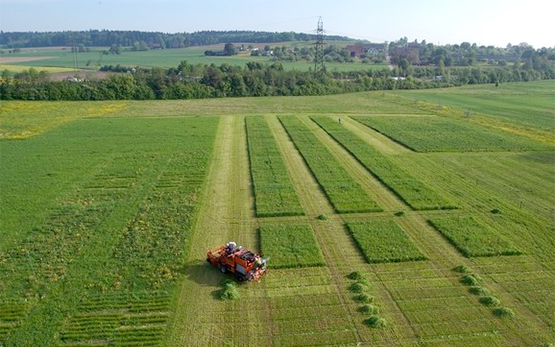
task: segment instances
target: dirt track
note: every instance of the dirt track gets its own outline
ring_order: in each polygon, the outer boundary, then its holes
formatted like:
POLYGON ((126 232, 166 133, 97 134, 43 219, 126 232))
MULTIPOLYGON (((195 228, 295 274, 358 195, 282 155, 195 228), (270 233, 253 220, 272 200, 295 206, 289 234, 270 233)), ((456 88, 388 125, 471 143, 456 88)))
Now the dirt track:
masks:
POLYGON ((40 56, 36 57, 0 57, 0 63, 6 64, 15 63, 19 63, 35 61, 36 61, 55 58, 56 57, 46 56, 40 56))

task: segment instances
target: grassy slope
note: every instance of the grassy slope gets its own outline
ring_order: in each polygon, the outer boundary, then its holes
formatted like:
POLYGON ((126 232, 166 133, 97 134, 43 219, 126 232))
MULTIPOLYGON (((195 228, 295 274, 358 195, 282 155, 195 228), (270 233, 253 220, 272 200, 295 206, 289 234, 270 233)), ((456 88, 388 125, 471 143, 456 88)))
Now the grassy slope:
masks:
MULTIPOLYGON (((411 212, 398 201, 386 206, 389 212, 404 209, 409 215, 396 220, 430 260, 425 262, 366 265, 340 223, 341 216, 334 214, 299 158, 294 159, 291 144, 275 119, 270 122, 272 131, 280 134, 277 139, 287 164, 308 217, 296 217, 311 224, 328 266, 320 269, 288 269, 272 271, 260 286, 241 288, 243 298, 237 304, 217 302, 210 294, 218 288, 218 275, 200 265, 206 249, 232 238, 253 249, 257 248, 256 221, 252 216, 252 202, 248 196, 248 167, 245 136, 240 117, 230 117, 235 129, 231 138, 216 151, 231 167, 216 164, 211 189, 204 192, 214 201, 206 218, 197 223, 197 236, 190 241, 197 246, 188 255, 194 262, 185 269, 184 289, 179 293, 186 309, 176 311, 176 322, 169 331, 171 345, 244 342, 244 329, 250 331, 245 345, 267 345, 269 335, 274 345, 294 345, 308 333, 315 344, 368 342, 386 345, 476 346, 485 345, 535 346, 555 338, 554 300, 550 293, 555 285, 553 259, 555 224, 553 220, 554 152, 502 153, 443 153, 421 154, 391 151, 389 158, 427 184, 435 185, 451 194, 462 207, 459 211, 411 212), (464 259, 456 250, 427 228, 423 221, 447 214, 474 215, 498 227, 499 233, 523 250, 524 256, 464 259), (357 269, 368 274, 377 303, 390 325, 383 331, 371 330, 362 325, 363 317, 350 297, 342 275, 357 269), (459 264, 469 265, 483 277, 489 290, 517 314, 513 320, 499 321, 460 285, 450 268, 459 264), (243 304, 256 308, 249 312, 249 326, 221 322, 220 315, 244 313, 243 304), (312 218, 322 213, 333 215, 329 221, 318 221, 312 218), (331 305, 330 310, 322 311, 320 304, 331 305), (501 209, 502 214, 491 214, 493 208, 501 209), (322 321, 322 312, 330 313, 322 321)), ((51 130, 24 140, 0 140, 2 160, 0 171, 2 206, 2 233, 10 226, 9 238, 1 237, 4 249, 28 233, 58 202, 105 168, 106 152, 101 141, 82 141, 88 130, 73 136, 49 136, 60 132, 51 130), (37 171, 52 169, 53 175, 36 175, 37 171), (65 146, 71 151, 57 151, 51 146, 65 146), (72 160, 71 152, 82 154, 72 160)), ((419 114, 462 115, 463 108, 439 109, 381 92, 310 98, 274 98, 155 102, 129 102, 107 117, 158 117, 162 120, 183 115, 308 114, 419 114)), ((20 106, 4 124, 22 124, 19 133, 37 126, 53 129, 60 124, 33 115, 32 108, 64 106, 66 113, 77 119, 83 116, 80 103, 31 103, 20 106)), ((108 231, 120 231, 128 209, 139 209, 140 199, 126 202, 109 223, 108 231)), ((549 91, 550 87, 537 83, 513 85, 523 93, 549 91)), ((494 113, 489 117, 485 108, 476 122, 499 125, 505 119, 494 113)), ((552 132, 527 124, 525 133, 553 139, 552 132)), ((118 131, 106 133, 115 150, 126 148, 117 145, 118 131)), ((375 217, 366 214, 348 217, 355 221, 370 220, 375 217)), ((503 125, 512 131, 517 123, 510 117, 503 125)), ((353 164, 347 168, 350 173, 363 172, 353 164)), ((452 94, 466 94, 465 88, 449 90, 452 94)), ((135 148, 153 145, 152 140, 140 145, 129 143, 135 148)), ((115 118, 106 120, 128 125, 132 123, 115 118)), ((39 322, 26 322, 27 332, 39 322)), ((502 94, 504 101, 511 102, 510 95, 502 94)), ((32 316, 40 320, 42 310, 32 316)), ((111 103, 101 102, 94 105, 102 107, 111 103)), ((384 202, 396 199, 384 195, 384 202)), ((345 156, 338 148, 334 155, 345 156)), ((354 160, 343 158, 342 165, 354 160)), ((374 141, 388 141, 375 136, 374 141)), ((1 103, 10 107, 18 103, 1 103)), ((77 270, 67 276, 78 276, 77 270)), ((170 128, 160 127, 165 134, 170 128)), ((334 146, 331 139, 325 146, 334 146)), ((377 194, 386 194, 378 187, 377 194)), ((320 142, 326 134, 319 134, 320 142)))
POLYGON ((517 127, 537 128, 554 136, 555 124, 553 120, 555 116, 555 84, 553 80, 524 83, 512 83, 502 84, 498 87, 491 85, 466 86, 458 88, 433 90, 403 91, 395 92, 402 96, 414 100, 424 101, 428 104, 420 104, 421 108, 428 109, 433 113, 436 105, 445 105, 452 108, 451 113, 457 113, 462 116, 465 111, 470 111, 471 117, 478 116, 485 116, 494 121, 504 122, 517 127))

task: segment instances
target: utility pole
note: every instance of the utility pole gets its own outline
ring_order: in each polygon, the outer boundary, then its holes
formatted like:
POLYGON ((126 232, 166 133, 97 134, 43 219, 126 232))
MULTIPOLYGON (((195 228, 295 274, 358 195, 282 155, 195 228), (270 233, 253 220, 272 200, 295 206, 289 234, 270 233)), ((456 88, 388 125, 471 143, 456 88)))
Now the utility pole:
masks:
POLYGON ((324 56, 324 37, 323 22, 321 17, 319 17, 317 29, 316 41, 315 46, 315 72, 321 74, 325 73, 324 56))

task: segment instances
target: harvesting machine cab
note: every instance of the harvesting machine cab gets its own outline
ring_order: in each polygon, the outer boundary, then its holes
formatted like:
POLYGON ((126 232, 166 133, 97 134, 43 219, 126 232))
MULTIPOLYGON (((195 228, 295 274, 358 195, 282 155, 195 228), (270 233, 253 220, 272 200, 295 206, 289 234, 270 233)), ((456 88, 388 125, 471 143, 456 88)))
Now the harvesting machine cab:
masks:
POLYGON ((207 262, 214 266, 219 267, 222 273, 230 272, 234 274, 239 281, 259 280, 267 271, 267 263, 270 258, 262 259, 259 254, 255 254, 247 250, 240 246, 237 246, 235 242, 230 242, 224 246, 221 246, 207 252, 207 262))

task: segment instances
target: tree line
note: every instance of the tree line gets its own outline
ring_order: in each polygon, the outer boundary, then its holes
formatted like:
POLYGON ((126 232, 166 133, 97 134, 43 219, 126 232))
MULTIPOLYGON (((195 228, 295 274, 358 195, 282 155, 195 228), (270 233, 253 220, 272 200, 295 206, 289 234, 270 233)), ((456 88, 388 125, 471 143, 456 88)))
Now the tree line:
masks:
MULTIPOLYGON (((180 48, 234 42, 269 43, 292 41, 314 41, 317 35, 291 32, 230 31, 202 31, 191 33, 169 33, 134 31, 94 30, 84 31, 42 32, 0 32, 0 44, 8 48, 70 46, 81 45, 87 47, 108 47, 115 45, 130 47, 141 45, 150 48, 180 48)), ((349 39, 341 36, 326 36, 326 40, 333 41, 349 39)))
POLYGON ((517 45, 508 44, 506 47, 499 47, 479 45, 475 43, 463 42, 461 44, 435 45, 432 43, 427 43, 426 40, 410 42, 406 37, 389 43, 389 52, 392 64, 420 66, 432 65, 448 67, 453 66, 473 66, 486 63, 490 65, 495 65, 504 66, 510 63, 520 63, 524 64, 528 62, 534 65, 534 69, 543 69, 539 65, 547 66, 555 61, 555 47, 549 48, 544 47, 537 49, 524 42, 517 45))
POLYGON ((107 78, 92 80, 73 78, 62 81, 51 81, 48 73, 33 69, 11 76, 6 70, 2 75, 0 83, 0 99, 5 100, 123 100, 127 99, 148 100, 217 98, 224 97, 321 95, 378 90, 431 88, 457 86, 464 84, 497 83, 546 79, 555 79, 555 72, 554 68, 537 70, 532 66, 517 65, 509 66, 497 66, 489 68, 468 67, 445 69, 438 79, 438 67, 424 67, 416 69, 407 78, 398 78, 398 68, 392 71, 388 69, 344 72, 329 72, 321 73, 294 71, 285 71, 281 63, 264 64, 257 62, 248 62, 244 67, 225 64, 218 66, 211 64, 190 64, 183 60, 176 68, 165 69, 159 68, 131 68, 119 66, 104 66, 101 70, 110 72, 107 78))

